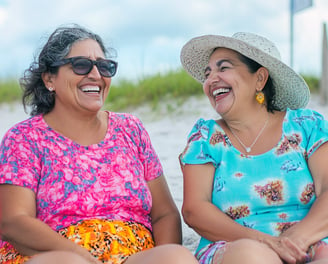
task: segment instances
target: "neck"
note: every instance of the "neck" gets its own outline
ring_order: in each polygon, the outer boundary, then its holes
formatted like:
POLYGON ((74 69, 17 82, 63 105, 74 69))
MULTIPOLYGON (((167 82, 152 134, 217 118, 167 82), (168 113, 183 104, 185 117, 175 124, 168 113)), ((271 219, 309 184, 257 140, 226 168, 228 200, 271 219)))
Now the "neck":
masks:
POLYGON ((44 115, 44 119, 49 126, 57 132, 81 145, 88 145, 98 143, 103 139, 107 131, 107 126, 108 120, 106 112, 100 111, 96 113, 87 115, 70 113, 60 113, 54 110, 46 115, 44 115))
POLYGON ((252 118, 248 118, 246 122, 245 121, 241 122, 237 120, 226 121, 226 125, 228 129, 239 144, 246 153, 250 153, 260 137, 261 137, 269 121, 270 114, 266 111, 265 115, 258 116, 252 116, 252 118))

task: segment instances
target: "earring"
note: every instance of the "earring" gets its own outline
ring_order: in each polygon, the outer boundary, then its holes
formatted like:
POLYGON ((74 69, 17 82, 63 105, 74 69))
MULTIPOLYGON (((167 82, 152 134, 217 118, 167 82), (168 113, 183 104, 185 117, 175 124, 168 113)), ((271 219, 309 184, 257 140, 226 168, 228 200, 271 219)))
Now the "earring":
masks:
POLYGON ((256 93, 256 100, 259 104, 263 104, 264 102, 265 96, 263 92, 261 91, 260 91, 256 93))
POLYGON ((48 89, 51 93, 52 91, 53 93, 54 89, 53 87, 49 87, 48 89))

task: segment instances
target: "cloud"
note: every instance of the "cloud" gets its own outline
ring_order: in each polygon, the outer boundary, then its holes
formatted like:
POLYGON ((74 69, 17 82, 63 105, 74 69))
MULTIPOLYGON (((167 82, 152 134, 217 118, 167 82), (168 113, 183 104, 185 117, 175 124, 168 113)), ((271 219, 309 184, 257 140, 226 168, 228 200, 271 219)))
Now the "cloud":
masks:
MULTIPOLYGON (((19 76, 28 65, 49 34, 59 25, 69 23, 78 23, 92 30, 102 36, 107 43, 118 51, 119 68, 118 77, 135 78, 144 75, 175 68, 180 66, 179 55, 182 45, 192 37, 205 34, 221 34, 230 36, 237 31, 248 31, 266 36, 276 43, 281 52, 283 60, 289 64, 290 55, 290 37, 288 1, 284 0, 268 1, 258 0, 240 0, 232 1, 210 0, 182 0, 178 1, 170 0, 91 0, 57 0, 52 2, 39 0, 0 0, 0 26, 1 38, 0 47, 2 58, 0 62, 0 77, 10 75, 19 76)), ((314 6, 295 15, 294 50, 295 69, 305 71, 312 70, 317 73, 320 69, 320 57, 322 22, 327 20, 328 4, 327 0, 316 0, 314 6)))
POLYGON ((5 8, 1 8, 0 6, 0 26, 4 24, 8 18, 8 13, 7 13, 5 8))

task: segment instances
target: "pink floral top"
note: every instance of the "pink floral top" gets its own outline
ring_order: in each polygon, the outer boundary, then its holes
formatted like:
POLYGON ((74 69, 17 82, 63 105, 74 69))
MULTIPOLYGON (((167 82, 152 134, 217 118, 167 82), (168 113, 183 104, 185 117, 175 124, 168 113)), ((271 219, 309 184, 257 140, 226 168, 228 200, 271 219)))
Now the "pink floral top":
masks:
POLYGON ((30 189, 36 194, 37 212, 37 217, 55 230, 68 226, 81 220, 99 218, 139 222, 151 230, 150 212, 152 204, 151 194, 146 183, 164 174, 162 166, 153 148, 148 134, 140 121, 135 117, 129 114, 120 114, 108 112, 109 117, 108 130, 104 140, 97 144, 86 146, 82 146, 61 135, 48 126, 41 115, 37 115, 17 124, 6 133, 0 147, 0 184, 10 184, 22 186, 30 189))

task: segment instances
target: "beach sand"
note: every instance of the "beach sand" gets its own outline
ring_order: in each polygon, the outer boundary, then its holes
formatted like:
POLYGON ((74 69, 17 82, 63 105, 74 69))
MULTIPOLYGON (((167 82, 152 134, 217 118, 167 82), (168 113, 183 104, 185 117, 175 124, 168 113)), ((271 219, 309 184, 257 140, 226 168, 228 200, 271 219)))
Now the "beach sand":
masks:
MULTIPOLYGON (((171 191, 179 210, 181 210, 183 194, 183 187, 182 176, 178 159, 179 154, 182 152, 186 144, 187 135, 197 119, 201 117, 206 118, 218 118, 218 116, 211 107, 207 98, 203 97, 192 97, 184 102, 181 106, 173 102, 166 102, 161 105, 160 109, 154 111, 147 106, 139 107, 128 112, 134 114, 140 118, 144 124, 149 134, 155 149, 163 165, 164 171, 166 177, 171 191)), ((8 104, 0 105, 1 124, 0 129, 0 138, 2 138, 5 132, 13 125, 18 122, 27 118, 28 116, 24 111, 21 105, 17 104, 7 105, 8 104)), ((199 236, 183 222, 183 244, 193 252, 196 248, 199 240, 199 236)), ((317 111, 322 114, 328 120, 328 106, 324 106, 320 105, 318 96, 313 95, 308 107, 317 111)))

